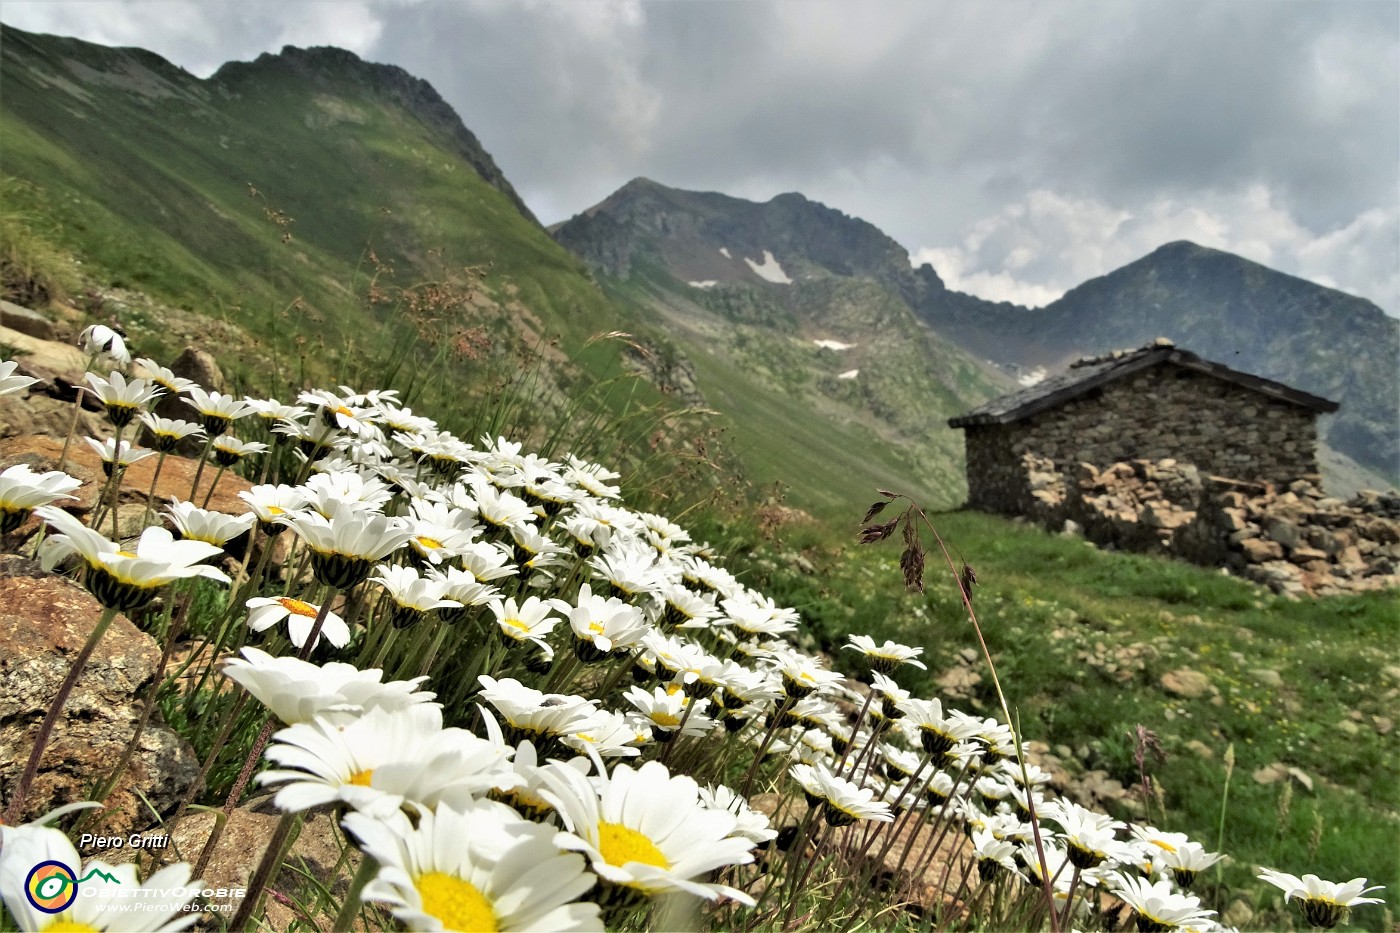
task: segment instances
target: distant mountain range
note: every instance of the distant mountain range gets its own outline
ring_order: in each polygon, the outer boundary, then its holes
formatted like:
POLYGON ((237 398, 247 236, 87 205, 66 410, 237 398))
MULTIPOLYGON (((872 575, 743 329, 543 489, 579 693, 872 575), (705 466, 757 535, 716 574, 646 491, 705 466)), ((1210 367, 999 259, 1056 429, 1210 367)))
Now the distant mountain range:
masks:
POLYGON ((935 344, 962 350, 1019 381, 1029 381, 1085 355, 1142 345, 1162 335, 1211 359, 1341 402, 1341 410, 1322 425, 1322 436, 1328 445, 1392 481, 1400 474, 1400 323, 1369 301, 1266 268, 1235 255, 1182 241, 1169 243, 1133 263, 1074 288, 1057 301, 1039 310, 988 301, 948 289, 929 265, 912 268, 907 251, 873 225, 790 193, 759 204, 712 193, 679 191, 637 178, 594 207, 552 229, 558 240, 605 276, 688 283, 694 301, 713 306, 733 303, 731 294, 762 295, 778 306, 791 306, 793 296, 815 290, 822 281, 864 282, 901 302, 933 332, 935 344))
MULTIPOLYGON (((938 504, 955 505, 964 493, 960 437, 944 420, 1077 355, 1167 336, 1203 355, 1343 402, 1326 431, 1330 445, 1389 478, 1400 476, 1396 373, 1400 330, 1372 304, 1218 252, 1178 242, 1076 289, 1048 308, 1031 310, 951 291, 929 265, 914 268, 905 249, 871 224, 791 193, 761 204, 634 180, 591 209, 545 232, 473 134, 428 84, 395 67, 367 63, 340 49, 288 49, 198 79, 151 53, 32 34, 0 28, 0 217, 7 235, 77 259, 89 286, 143 292, 159 303, 214 313, 247 335, 247 349, 354 346, 398 327, 400 308, 370 301, 377 269, 394 267, 398 281, 434 281, 463 266, 483 270, 470 302, 431 322, 440 341, 462 328, 481 328, 501 345, 558 341, 559 353, 546 354, 557 388, 567 392, 576 364, 605 377, 613 369, 588 338, 602 331, 626 330, 634 347, 620 363, 644 373, 674 405, 716 409, 715 430, 694 445, 720 445, 738 457, 754 485, 782 484, 794 504, 835 514, 863 508, 871 486, 911 488, 938 504), (293 237, 278 244, 282 222, 293 237)), ((129 319, 151 344, 174 341, 157 320, 129 319)))

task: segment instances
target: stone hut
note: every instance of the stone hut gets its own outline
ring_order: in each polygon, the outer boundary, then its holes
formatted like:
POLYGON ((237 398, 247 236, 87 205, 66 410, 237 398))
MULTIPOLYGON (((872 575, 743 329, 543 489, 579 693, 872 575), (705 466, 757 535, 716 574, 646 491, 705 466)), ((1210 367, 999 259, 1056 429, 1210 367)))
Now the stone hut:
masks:
POLYGON ((1172 460, 1192 464, 1202 472, 1241 480, 1282 485, 1316 473, 1317 415, 1336 411, 1339 404, 1261 377, 1236 371, 1159 339, 1149 346, 1084 359, 1032 386, 991 401, 949 421, 951 427, 964 429, 970 507, 1006 514, 1025 515, 1033 509, 1035 475, 1052 461, 1054 470, 1067 473, 1080 461, 1102 468, 1127 459, 1172 460))

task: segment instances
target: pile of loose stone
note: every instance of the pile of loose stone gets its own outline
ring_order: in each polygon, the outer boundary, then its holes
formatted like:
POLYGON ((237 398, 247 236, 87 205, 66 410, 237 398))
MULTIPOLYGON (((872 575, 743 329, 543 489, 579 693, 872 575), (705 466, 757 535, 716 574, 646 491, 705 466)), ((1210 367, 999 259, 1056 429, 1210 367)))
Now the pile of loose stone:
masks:
POLYGON ((1169 459, 1120 461, 1101 469, 1090 463, 1077 463, 1069 476, 1048 459, 1027 454, 1023 460, 1033 502, 1030 517, 1047 528, 1080 534, 1098 545, 1131 551, 1163 553, 1208 566, 1219 566, 1285 594, 1358 592, 1400 586, 1400 494, 1365 490, 1346 501, 1324 494, 1318 475, 1301 477, 1284 488, 1201 474, 1193 465, 1169 459))

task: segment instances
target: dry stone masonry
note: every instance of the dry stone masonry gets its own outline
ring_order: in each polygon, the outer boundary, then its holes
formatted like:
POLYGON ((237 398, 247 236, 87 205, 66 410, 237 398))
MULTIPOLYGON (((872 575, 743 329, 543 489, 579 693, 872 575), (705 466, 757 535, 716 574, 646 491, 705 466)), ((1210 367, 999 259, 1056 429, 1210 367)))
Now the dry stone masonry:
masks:
POLYGON ((1315 457, 1317 415, 1336 410, 1336 403, 1210 362, 1160 340, 1150 346, 1079 361, 1066 372, 985 405, 949 422, 965 430, 970 507, 1031 518, 1050 529, 1073 531, 1102 546, 1177 556, 1208 566, 1218 566, 1287 594, 1347 592, 1400 585, 1400 496, 1365 491, 1346 503, 1323 494, 1315 457))

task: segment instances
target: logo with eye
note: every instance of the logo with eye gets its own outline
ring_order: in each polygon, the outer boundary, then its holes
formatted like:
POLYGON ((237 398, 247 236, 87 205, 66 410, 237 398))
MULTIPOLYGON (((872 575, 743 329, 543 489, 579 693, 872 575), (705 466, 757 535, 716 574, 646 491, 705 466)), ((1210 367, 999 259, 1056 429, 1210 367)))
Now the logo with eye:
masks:
POLYGON ((29 903, 39 911, 47 913, 58 913, 69 907, 77 897, 78 880, 71 868, 62 862, 49 860, 38 864, 29 872, 25 882, 25 893, 29 903))

